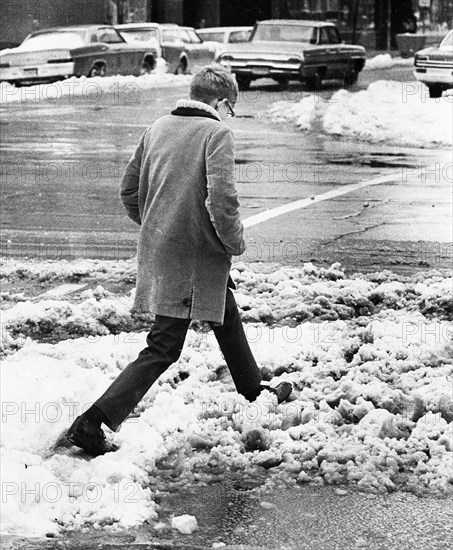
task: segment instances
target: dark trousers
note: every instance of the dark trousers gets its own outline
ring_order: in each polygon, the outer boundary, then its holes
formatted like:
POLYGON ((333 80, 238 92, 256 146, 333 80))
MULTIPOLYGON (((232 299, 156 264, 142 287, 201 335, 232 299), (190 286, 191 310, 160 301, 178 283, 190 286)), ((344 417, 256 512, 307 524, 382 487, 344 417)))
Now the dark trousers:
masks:
MULTIPOLYGON (((147 347, 141 351, 136 360, 129 364, 113 382, 107 390, 95 403, 96 407, 100 409, 108 420, 107 426, 113 430, 117 430, 120 425, 134 409, 152 385, 167 368, 179 359, 191 319, 181 319, 156 315, 155 321, 147 337, 147 347)), ((211 326, 229 369, 238 392, 243 395, 254 394, 258 391, 261 380, 261 375, 247 341, 242 324, 236 302, 232 290, 227 289, 224 323, 222 326, 211 326)))

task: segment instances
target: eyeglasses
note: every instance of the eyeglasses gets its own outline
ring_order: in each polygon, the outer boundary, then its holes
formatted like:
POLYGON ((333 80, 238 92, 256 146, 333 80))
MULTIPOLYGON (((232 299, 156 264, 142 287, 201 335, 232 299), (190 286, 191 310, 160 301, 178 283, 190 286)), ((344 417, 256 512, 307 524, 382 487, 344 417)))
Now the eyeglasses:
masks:
POLYGON ((225 102, 228 109, 228 111, 227 116, 232 118, 236 116, 235 112, 229 101, 226 99, 224 99, 225 102))

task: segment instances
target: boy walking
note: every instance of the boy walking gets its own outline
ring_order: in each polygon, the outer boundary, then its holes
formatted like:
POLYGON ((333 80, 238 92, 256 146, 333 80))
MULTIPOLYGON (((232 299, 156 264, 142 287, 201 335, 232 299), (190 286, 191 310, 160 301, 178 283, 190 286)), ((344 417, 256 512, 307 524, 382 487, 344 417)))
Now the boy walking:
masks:
POLYGON ((276 393, 278 402, 285 400, 291 392, 292 386, 284 381, 275 388, 261 385, 261 375, 248 344, 232 290, 234 284, 229 276, 232 256, 245 252, 242 224, 238 212, 239 204, 235 184, 234 147, 232 133, 223 120, 235 114, 233 109, 238 97, 238 87, 234 76, 222 66, 214 64, 201 70, 192 80, 189 100, 180 100, 172 113, 159 119, 146 130, 126 168, 121 185, 121 199, 129 217, 141 226, 139 241, 135 309, 155 313, 155 321, 147 338, 147 347, 141 351, 136 360, 129 364, 93 406, 75 420, 66 435, 69 441, 94 457, 116 449, 107 444, 101 423, 116 431, 157 379, 180 356, 191 319, 210 322, 238 392, 253 402, 264 387, 276 393))

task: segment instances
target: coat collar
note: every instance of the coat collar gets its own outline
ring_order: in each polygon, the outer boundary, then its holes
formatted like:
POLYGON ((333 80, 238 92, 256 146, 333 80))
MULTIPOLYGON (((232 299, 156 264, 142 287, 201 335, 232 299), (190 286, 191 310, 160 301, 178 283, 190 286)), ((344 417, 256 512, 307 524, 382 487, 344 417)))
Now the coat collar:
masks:
POLYGON ((176 109, 170 113, 176 116, 192 116, 205 117, 213 119, 219 121, 221 120, 220 116, 214 108, 207 104, 202 102, 189 99, 182 99, 178 101, 177 100, 176 109))

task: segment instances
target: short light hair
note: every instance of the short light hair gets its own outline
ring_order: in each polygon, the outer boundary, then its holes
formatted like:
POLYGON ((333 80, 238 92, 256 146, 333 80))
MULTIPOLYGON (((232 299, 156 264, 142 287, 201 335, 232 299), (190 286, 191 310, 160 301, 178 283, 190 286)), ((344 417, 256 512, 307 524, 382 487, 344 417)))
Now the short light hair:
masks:
POLYGON ((215 99, 221 99, 225 98, 232 103, 236 103, 238 96, 238 85, 234 75, 225 67, 217 63, 212 63, 196 72, 191 82, 190 95, 191 99, 203 102, 208 104, 215 99))

